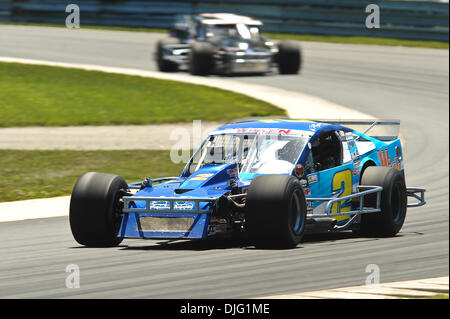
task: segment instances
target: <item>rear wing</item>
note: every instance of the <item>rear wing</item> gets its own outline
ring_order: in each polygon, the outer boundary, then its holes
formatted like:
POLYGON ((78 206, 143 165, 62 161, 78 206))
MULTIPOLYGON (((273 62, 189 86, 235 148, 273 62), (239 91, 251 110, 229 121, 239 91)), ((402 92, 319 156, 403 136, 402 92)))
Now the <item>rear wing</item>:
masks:
POLYGON ((375 138, 381 141, 386 142, 390 142, 398 139, 400 127, 400 120, 382 120, 378 119, 358 120, 341 120, 319 119, 315 119, 314 121, 345 126, 370 137, 375 138))

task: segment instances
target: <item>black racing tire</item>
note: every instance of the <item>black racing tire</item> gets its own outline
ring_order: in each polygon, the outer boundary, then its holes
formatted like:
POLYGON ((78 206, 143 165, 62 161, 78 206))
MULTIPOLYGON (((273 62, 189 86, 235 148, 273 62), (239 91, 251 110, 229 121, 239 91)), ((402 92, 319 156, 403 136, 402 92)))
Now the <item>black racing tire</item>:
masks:
POLYGON ((164 72, 176 72, 178 69, 178 64, 174 62, 163 59, 163 49, 165 45, 167 45, 180 44, 180 40, 178 38, 172 37, 168 37, 158 41, 157 44, 156 56, 155 57, 159 71, 164 72))
MULTIPOLYGON (((361 214, 361 220, 360 229, 358 233, 363 236, 386 237, 391 237, 396 235, 401 229, 405 221, 407 209, 407 194, 404 176, 396 169, 388 167, 370 166, 364 170, 361 180, 361 185, 379 186, 383 187, 380 201, 381 212, 375 213, 361 214)), ((364 207, 376 207, 377 198, 376 194, 372 194, 364 198, 364 207)))
POLYGON ((307 207, 304 192, 297 178, 286 175, 262 175, 256 177, 252 182, 249 188, 246 199, 246 226, 251 242, 258 248, 293 248, 301 242, 305 231, 307 207))
POLYGON ((300 46, 294 41, 284 41, 278 44, 278 52, 276 60, 277 60, 279 73, 282 74, 298 74, 301 68, 302 60, 302 56, 300 46))
POLYGON ((191 47, 189 55, 189 70, 192 75, 207 75, 212 73, 214 66, 214 60, 213 56, 215 51, 213 45, 207 42, 195 42, 191 47))
POLYGON ((123 177, 111 174, 88 172, 79 177, 74 187, 71 198, 70 207, 69 218, 71 230, 74 238, 79 244, 94 247, 113 247, 119 245, 123 239, 118 234, 122 219, 120 198, 129 187, 123 177))

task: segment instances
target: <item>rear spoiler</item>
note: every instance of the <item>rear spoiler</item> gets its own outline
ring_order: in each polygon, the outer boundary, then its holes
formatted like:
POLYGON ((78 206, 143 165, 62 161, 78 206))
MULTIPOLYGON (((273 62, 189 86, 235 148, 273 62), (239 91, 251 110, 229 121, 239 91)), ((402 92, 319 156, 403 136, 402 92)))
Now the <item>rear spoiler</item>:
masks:
POLYGON ((390 142, 398 139, 400 126, 400 120, 382 120, 378 119, 351 120, 341 120, 319 119, 314 119, 313 121, 344 126, 350 128, 363 134, 379 140, 385 142, 390 142))

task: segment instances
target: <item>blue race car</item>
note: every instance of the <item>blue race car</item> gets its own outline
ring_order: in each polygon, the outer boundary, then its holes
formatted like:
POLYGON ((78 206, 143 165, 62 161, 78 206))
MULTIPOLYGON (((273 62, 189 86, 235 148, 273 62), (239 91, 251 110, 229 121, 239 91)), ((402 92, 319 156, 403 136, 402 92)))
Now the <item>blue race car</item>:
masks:
POLYGON ((139 183, 127 184, 123 178, 117 175, 89 172, 81 176, 74 186, 70 207, 70 226, 75 240, 82 245, 100 247, 116 246, 125 238, 158 239, 203 239, 216 235, 246 232, 254 246, 261 247, 288 248, 298 245, 306 232, 331 232, 351 230, 363 236, 395 236, 402 228, 408 207, 425 205, 424 188, 407 188, 405 184, 404 161, 401 142, 396 134, 368 134, 379 128, 398 127, 399 121, 350 122, 293 120, 258 120, 225 125, 217 129, 206 138, 187 164, 179 176, 145 180, 139 183), (343 124, 351 126, 369 125, 363 134, 343 124), (408 197, 415 200, 408 204, 408 197))

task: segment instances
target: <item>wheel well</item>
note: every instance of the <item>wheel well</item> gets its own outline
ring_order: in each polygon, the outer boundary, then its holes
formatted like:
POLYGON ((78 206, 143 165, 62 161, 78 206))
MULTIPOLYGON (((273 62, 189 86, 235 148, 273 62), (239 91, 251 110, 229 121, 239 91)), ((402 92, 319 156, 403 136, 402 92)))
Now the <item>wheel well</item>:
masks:
POLYGON ((374 161, 370 160, 369 160, 365 162, 361 170, 360 177, 360 182, 361 184, 361 179, 366 168, 370 166, 376 166, 376 163, 374 161))

